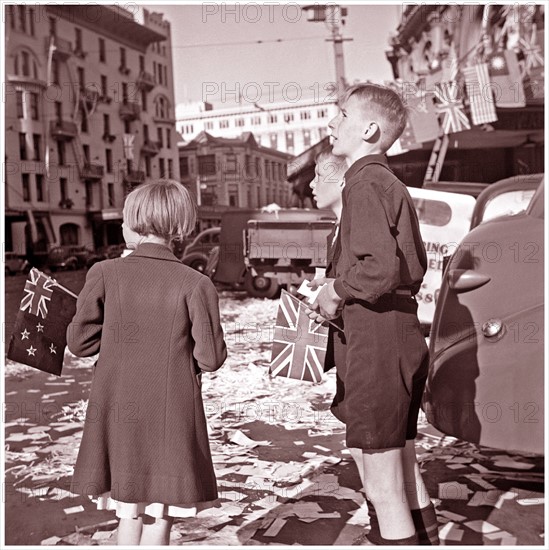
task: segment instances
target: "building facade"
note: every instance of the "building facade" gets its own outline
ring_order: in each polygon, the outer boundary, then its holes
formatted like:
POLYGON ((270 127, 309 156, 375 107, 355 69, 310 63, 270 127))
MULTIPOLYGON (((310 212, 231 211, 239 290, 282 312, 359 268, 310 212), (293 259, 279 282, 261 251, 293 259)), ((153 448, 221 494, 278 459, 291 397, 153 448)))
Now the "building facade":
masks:
POLYGON ((177 121, 177 129, 185 142, 191 141, 201 132, 205 131, 217 137, 234 138, 246 132, 252 132, 259 145, 294 155, 298 155, 328 135, 328 123, 337 113, 336 97, 327 93, 322 101, 316 99, 270 103, 263 105, 251 104, 247 102, 243 105, 228 109, 214 109, 211 104, 204 102, 192 104, 179 104, 176 111, 177 121))
POLYGON ((161 177, 180 178, 175 127, 173 73, 170 24, 161 14, 144 11, 144 25, 135 21, 132 14, 116 6, 99 5, 81 6, 37 5, 6 6, 6 189, 6 248, 20 254, 37 255, 44 254, 55 245, 84 245, 94 247, 121 242, 122 209, 125 196, 134 186, 161 177))
POLYGON ((282 207, 289 207, 291 198, 291 187, 286 178, 288 161, 293 157, 282 152, 259 145, 250 131, 237 138, 216 138, 206 132, 202 132, 188 144, 179 146, 179 157, 181 181, 195 196, 199 207, 202 228, 218 224, 221 212, 229 208, 259 208, 275 203, 282 207))

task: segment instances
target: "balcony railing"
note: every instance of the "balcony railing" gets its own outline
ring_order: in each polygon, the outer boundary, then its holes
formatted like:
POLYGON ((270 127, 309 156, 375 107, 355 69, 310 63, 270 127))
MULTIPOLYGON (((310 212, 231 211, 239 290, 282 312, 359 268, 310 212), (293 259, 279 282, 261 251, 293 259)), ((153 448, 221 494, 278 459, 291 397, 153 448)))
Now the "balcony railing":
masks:
POLYGON ((60 59, 65 60, 70 57, 73 53, 72 45, 70 41, 56 36, 46 38, 46 48, 48 52, 50 47, 53 41, 53 56, 60 59))
POLYGON ((124 183, 128 186, 132 186, 142 184, 145 180, 145 175, 144 171, 131 170, 123 173, 123 177, 124 183))
POLYGON ((159 153, 160 149, 160 144, 159 142, 146 139, 144 142, 142 147, 142 151, 144 154, 153 156, 159 153))
POLYGON ((137 86, 142 89, 149 91, 153 89, 156 85, 155 76, 150 73, 146 71, 141 71, 137 80, 137 86))
POLYGON ((89 180, 97 180, 102 178, 104 174, 104 168, 102 165, 95 163, 85 163, 83 168, 81 174, 82 179, 89 180))
POLYGON ((55 121, 50 121, 50 133, 54 139, 63 140, 70 140, 76 137, 78 131, 76 123, 70 121, 60 120, 55 121))
POLYGON ((122 119, 132 121, 137 119, 140 115, 141 108, 139 104, 135 102, 128 102, 120 105, 119 114, 122 119))

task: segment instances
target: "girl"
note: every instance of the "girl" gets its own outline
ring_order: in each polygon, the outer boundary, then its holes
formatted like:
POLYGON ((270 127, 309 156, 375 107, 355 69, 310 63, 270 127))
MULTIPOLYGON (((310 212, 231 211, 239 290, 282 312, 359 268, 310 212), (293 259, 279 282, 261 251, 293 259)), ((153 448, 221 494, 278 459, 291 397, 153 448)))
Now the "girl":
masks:
POLYGON ((226 358, 226 348, 221 327, 216 289, 208 278, 181 263, 168 248, 172 239, 186 237, 196 224, 196 208, 187 190, 175 181, 163 180, 136 188, 126 198, 123 213, 123 234, 128 248, 134 250, 129 256, 97 263, 88 272, 85 285, 77 300, 77 313, 68 328, 68 347, 73 354, 84 357, 100 354, 95 366, 83 436, 72 481, 73 492, 94 497, 99 509, 115 510, 119 518, 118 545, 168 545, 173 518, 192 516, 217 498, 217 487, 210 452, 201 392, 200 375, 202 371, 212 372, 220 368, 226 358))

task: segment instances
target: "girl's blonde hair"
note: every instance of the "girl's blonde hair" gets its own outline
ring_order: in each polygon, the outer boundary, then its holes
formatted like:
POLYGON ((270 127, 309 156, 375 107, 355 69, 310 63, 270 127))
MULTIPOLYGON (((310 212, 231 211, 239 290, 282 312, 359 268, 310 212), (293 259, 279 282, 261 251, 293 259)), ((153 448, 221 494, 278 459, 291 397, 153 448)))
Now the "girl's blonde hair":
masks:
POLYGON ((164 179, 153 183, 144 184, 131 191, 126 198, 123 211, 124 223, 133 231, 141 235, 152 235, 169 241, 185 238, 195 228, 197 213, 194 198, 182 184, 173 180, 164 179))

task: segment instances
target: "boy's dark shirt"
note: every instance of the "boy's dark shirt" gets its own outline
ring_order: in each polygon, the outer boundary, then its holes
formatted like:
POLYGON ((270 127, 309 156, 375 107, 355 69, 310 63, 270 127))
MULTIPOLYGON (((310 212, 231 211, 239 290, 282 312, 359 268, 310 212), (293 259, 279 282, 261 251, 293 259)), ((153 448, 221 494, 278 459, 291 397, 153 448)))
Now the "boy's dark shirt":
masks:
POLYGON ((346 301, 357 299, 375 303, 379 297, 398 288, 408 288, 415 294, 419 291, 427 266, 427 258, 414 205, 406 187, 389 168, 386 156, 381 154, 364 156, 354 163, 345 174, 345 186, 343 192, 343 205, 339 236, 341 249, 335 261, 336 278, 334 287, 338 295, 346 301))

